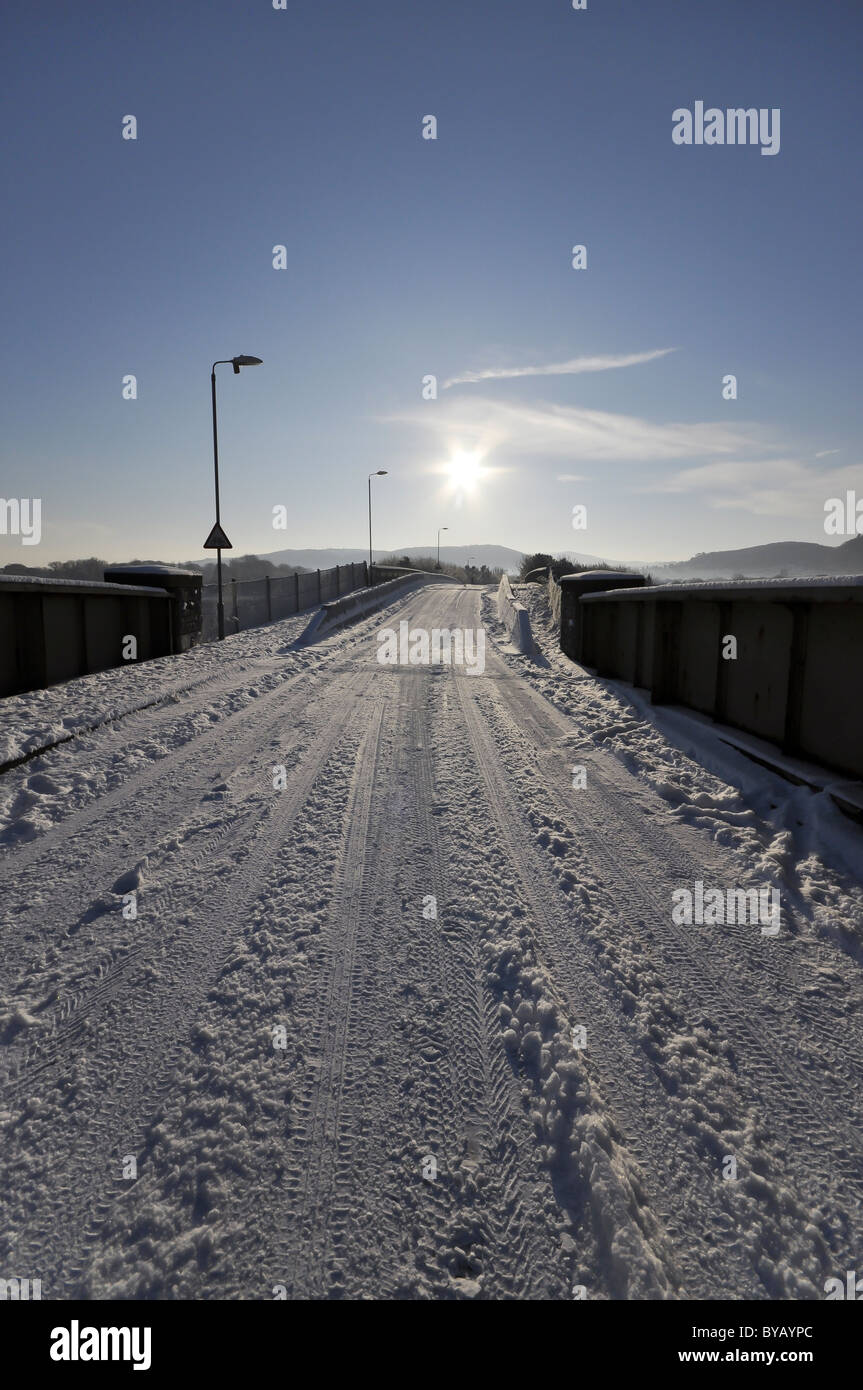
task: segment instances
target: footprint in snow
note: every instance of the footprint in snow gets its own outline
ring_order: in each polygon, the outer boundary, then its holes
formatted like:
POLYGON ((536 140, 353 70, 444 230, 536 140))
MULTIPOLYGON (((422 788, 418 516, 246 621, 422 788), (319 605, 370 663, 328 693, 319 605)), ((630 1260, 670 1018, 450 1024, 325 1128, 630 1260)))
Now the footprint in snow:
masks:
POLYGON ((136 891, 141 887, 143 880, 143 872, 145 861, 141 861, 136 867, 127 871, 118 878, 112 888, 112 892, 117 895, 124 895, 136 891))

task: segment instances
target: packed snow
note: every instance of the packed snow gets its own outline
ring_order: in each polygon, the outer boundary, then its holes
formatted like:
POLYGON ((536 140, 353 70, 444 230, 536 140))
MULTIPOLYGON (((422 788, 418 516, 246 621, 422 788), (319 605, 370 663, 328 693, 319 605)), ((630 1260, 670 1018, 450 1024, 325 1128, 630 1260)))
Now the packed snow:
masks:
POLYGON ((863 833, 826 794, 757 766, 706 726, 583 671, 560 654, 544 595, 525 586, 515 596, 531 613, 535 652, 521 655, 498 619, 495 592, 431 584, 313 645, 298 646, 304 615, 171 658, 0 701, 0 750, 9 767, 0 780, 3 963, 0 1014, 0 1276, 42 1279, 43 1298, 813 1299, 859 1264, 863 1220, 861 992, 863 833), (381 663, 379 633, 404 621, 420 630, 486 629, 485 670, 381 663), (674 892, 701 882, 722 890, 773 887, 781 898, 778 936, 751 922, 680 926, 673 919, 674 892))

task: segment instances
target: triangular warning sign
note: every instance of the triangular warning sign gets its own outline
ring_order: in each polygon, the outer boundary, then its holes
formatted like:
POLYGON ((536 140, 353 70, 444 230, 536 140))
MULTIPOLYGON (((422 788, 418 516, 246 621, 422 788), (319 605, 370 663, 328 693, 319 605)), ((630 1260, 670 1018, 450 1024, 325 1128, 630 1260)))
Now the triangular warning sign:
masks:
POLYGON ((203 546, 204 549, 233 549, 232 545, 225 533, 220 524, 216 523, 213 527, 208 537, 203 546))

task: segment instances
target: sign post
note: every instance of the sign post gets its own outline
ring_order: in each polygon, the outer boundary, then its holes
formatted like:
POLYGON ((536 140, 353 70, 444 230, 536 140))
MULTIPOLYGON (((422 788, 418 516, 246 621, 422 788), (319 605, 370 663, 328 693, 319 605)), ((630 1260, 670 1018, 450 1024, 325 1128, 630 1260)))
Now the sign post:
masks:
POLYGON ((219 640, 224 639, 224 617, 221 550, 233 548, 225 532, 217 520, 202 548, 207 549, 216 549, 217 556, 218 605, 217 609, 218 629, 219 640))

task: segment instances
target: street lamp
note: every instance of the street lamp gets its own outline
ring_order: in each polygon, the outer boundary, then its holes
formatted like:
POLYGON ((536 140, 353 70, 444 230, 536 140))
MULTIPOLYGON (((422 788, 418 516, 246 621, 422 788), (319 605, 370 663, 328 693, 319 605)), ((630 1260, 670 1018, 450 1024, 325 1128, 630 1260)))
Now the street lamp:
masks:
MULTIPOLYGON (((211 380, 214 462, 216 519, 216 528, 220 529, 220 505, 219 486, 215 366, 232 364, 234 374, 239 374, 241 367, 258 365, 262 364, 262 359, 247 355, 240 355, 230 359, 224 359, 214 362, 211 371, 211 380)), ((218 639, 223 640, 225 635, 224 624, 221 547, 217 547, 217 557, 218 605, 217 609, 218 621, 218 639)))
POLYGON ((442 527, 438 528, 437 537, 437 569, 440 570, 440 537, 441 531, 449 529, 446 525, 442 527))
POLYGON ((368 475, 368 504, 369 526, 369 581, 370 585, 373 579, 371 574, 373 562, 372 541, 372 521, 371 498, 371 478, 374 476, 387 476, 387 470, 378 470, 368 475))

